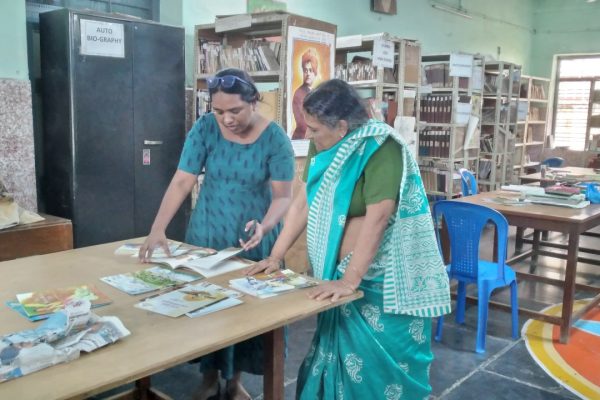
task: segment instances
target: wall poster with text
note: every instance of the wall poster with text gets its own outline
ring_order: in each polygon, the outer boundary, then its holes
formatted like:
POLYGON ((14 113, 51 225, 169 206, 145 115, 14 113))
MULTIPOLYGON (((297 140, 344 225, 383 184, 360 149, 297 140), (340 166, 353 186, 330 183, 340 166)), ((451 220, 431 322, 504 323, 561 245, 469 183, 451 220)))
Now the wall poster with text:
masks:
POLYGON ((302 103, 307 94, 321 83, 334 77, 335 38, 335 34, 301 27, 292 26, 288 27, 286 86, 287 90, 286 119, 287 132, 291 139, 297 156, 305 156, 308 148, 308 141, 306 135, 306 126, 302 110, 302 103))

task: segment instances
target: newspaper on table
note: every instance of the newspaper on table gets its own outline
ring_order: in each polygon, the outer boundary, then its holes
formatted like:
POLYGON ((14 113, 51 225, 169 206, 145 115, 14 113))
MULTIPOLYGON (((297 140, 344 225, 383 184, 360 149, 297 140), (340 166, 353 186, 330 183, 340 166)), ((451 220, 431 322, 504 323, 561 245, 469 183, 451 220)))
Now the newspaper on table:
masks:
POLYGON ((65 308, 54 313, 41 325, 35 329, 25 330, 5 335, 0 337, 0 382, 20 377, 57 364, 71 361, 78 358, 81 352, 90 352, 116 341, 131 334, 117 317, 111 316, 100 317, 90 311, 90 300, 79 300, 67 304, 65 308))

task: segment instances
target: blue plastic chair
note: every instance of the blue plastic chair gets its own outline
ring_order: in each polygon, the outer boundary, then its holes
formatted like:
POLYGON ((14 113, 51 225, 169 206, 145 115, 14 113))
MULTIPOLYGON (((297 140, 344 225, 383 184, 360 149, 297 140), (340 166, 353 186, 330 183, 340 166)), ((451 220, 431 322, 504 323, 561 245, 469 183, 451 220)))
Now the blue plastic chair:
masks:
POLYGON ((546 167, 554 168, 558 168, 562 167, 564 163, 564 159, 560 157, 551 157, 544 160, 539 164, 544 165, 548 166, 546 167))
MULTIPOLYGON (((484 206, 463 202, 445 200, 434 203, 433 212, 435 227, 443 217, 447 229, 450 242, 450 255, 451 261, 447 268, 450 280, 456 279, 458 283, 456 311, 456 323, 464 323, 466 300, 466 287, 470 284, 476 284, 478 291, 478 314, 476 352, 485 353, 485 344, 489 303, 491 294, 494 289, 510 285, 511 294, 512 324, 512 336, 514 340, 519 337, 518 326, 518 308, 516 275, 513 269, 505 264, 508 238, 508 224, 506 218, 495 210, 484 206), (479 247, 482 231, 488 222, 492 222, 496 226, 498 262, 494 262, 479 259, 479 247)), ((443 317, 439 317, 437 326, 435 340, 440 342, 443 328, 443 317)), ((441 253, 441 240, 438 234, 438 243, 441 253)))
POLYGON ((478 194, 477 180, 473 174, 469 170, 464 168, 460 168, 459 173, 461 177, 461 187, 463 196, 468 196, 478 194))

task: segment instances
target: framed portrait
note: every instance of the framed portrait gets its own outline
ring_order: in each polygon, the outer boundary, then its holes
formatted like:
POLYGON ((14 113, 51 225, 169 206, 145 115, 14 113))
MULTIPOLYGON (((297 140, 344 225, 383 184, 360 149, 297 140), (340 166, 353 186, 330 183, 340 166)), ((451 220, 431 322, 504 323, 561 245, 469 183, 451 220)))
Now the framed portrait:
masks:
POLYGON ((397 13, 396 0, 371 0, 371 11, 385 14, 396 15, 397 13))
POLYGON ((306 126, 302 110, 302 103, 305 96, 322 82, 333 78, 334 74, 335 40, 335 34, 296 26, 289 26, 288 31, 288 44, 286 77, 287 77, 286 127, 297 156, 305 156, 308 148, 308 141, 306 137, 306 126))

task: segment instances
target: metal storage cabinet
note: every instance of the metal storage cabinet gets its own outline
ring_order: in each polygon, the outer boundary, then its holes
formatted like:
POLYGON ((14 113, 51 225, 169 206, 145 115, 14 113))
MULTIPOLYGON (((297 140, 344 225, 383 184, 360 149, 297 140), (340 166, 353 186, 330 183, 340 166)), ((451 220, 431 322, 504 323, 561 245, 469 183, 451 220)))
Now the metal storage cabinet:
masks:
MULTIPOLYGON (((99 13, 62 9, 40 14, 40 36, 43 92, 44 160, 42 183, 47 213, 72 219, 75 248, 147 235, 163 195, 177 166, 185 134, 185 108, 184 29, 99 13), (122 47, 108 46, 97 55, 90 55, 89 46, 83 55, 81 30, 84 25, 109 23, 118 32, 122 25, 122 47), (116 49, 123 49, 122 55, 107 54, 116 49)), ((183 240, 189 205, 187 200, 170 224, 167 234, 169 238, 183 240)))

